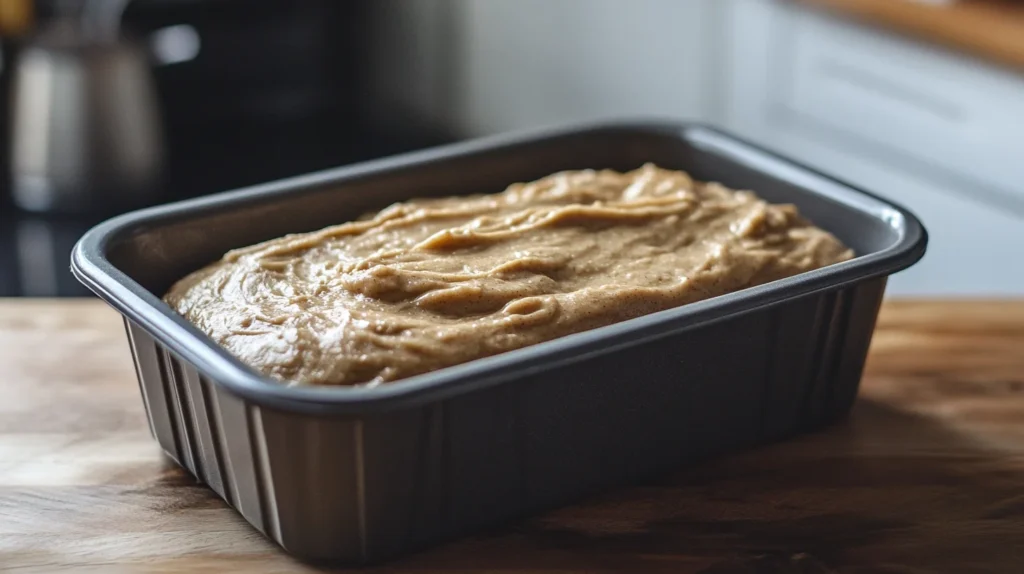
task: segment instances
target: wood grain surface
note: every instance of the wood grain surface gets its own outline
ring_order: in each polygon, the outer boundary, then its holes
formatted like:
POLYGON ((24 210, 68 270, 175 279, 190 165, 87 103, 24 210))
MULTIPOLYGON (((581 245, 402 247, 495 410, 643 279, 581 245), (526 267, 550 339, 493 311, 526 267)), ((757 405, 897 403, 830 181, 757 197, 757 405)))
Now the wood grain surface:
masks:
MULTIPOLYGON (((823 432, 708 463, 526 521, 512 524, 371 570, 377 572, 507 572, 838 573, 1024 572, 1024 302, 932 302, 886 303, 859 401, 849 419, 823 432)), ((8 301, 0 305, 0 570, 18 572, 289 572, 317 570, 291 560, 247 525, 213 494, 166 461, 148 433, 119 316, 96 301, 8 301)))
POLYGON ((1001 64, 1024 70, 1024 4, 1018 0, 959 0, 951 4, 936 5, 910 0, 793 0, 799 3, 820 7, 832 12, 955 49, 1001 64))

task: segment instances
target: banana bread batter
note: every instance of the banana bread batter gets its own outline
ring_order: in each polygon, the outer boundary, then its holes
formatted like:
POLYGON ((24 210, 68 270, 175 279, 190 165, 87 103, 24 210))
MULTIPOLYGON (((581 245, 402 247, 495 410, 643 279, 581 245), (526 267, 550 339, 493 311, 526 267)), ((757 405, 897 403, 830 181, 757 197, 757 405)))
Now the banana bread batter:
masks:
POLYGON ((497 194, 401 202, 362 219, 310 233, 292 235, 229 252, 221 260, 180 280, 164 298, 171 306, 241 360, 265 374, 289 384, 377 385, 756 285, 850 259, 854 254, 833 236, 803 219, 793 205, 770 205, 752 193, 694 181, 685 173, 647 165, 627 173, 585 170, 558 173, 530 183, 517 183, 497 194))

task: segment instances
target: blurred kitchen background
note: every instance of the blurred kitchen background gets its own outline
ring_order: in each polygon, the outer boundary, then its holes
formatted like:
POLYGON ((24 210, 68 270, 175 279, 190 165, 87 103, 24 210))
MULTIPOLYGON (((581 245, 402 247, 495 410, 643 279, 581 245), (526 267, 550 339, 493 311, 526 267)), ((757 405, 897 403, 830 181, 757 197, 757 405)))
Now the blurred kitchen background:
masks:
POLYGON ((890 295, 1024 296, 1024 30, 1024 3, 1013 0, 163 0, 0 0, 0 296, 75 296, 87 294, 68 273, 68 254, 75 240, 95 222, 122 210, 210 193, 478 135, 574 121, 627 117, 683 118, 713 123, 911 207, 932 233, 929 254, 921 264, 891 280, 890 295))

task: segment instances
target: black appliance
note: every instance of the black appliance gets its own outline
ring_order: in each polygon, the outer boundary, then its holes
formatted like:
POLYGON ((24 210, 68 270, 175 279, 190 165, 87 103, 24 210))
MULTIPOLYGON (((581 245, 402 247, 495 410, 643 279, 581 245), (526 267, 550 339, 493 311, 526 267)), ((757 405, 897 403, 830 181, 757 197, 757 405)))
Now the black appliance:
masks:
MULTIPOLYGON (((372 19, 387 16, 368 0, 134 0, 124 12, 123 28, 148 44, 154 55, 153 71, 163 120, 167 150, 165 182, 157 197, 163 202, 216 192, 441 143, 452 138, 418 126, 396 130, 395 123, 377 126, 367 118, 382 116, 372 112, 369 94, 372 19)), ((68 256, 76 238, 103 216, 97 215, 32 215, 18 212, 11 202, 5 161, 0 170, 0 296, 79 296, 87 294, 68 273, 68 256)), ((36 1, 37 20, 43 21, 54 11, 56 0, 36 1)), ((6 111, 7 80, 0 77, 0 102, 6 111)), ((17 42, 5 42, 7 61, 16 56, 17 42)), ((6 148, 8 132, 5 124, 0 131, 0 149, 6 148)))

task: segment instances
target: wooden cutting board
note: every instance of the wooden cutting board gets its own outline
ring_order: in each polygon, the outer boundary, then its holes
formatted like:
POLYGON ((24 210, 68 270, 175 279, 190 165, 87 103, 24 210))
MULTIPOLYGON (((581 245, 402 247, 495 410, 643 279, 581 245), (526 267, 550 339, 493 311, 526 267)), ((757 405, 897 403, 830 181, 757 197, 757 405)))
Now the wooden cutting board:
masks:
MULTIPOLYGON (((378 572, 670 572, 674 573, 833 572, 849 573, 1024 572, 1024 302, 933 302, 892 302, 885 306, 859 402, 849 420, 821 433, 709 463, 530 520, 512 524, 374 569, 378 572)), ((148 434, 120 318, 97 301, 0 300, 0 511, 0 572, 278 572, 317 571, 290 559, 253 530, 212 493, 165 460, 148 434)))

